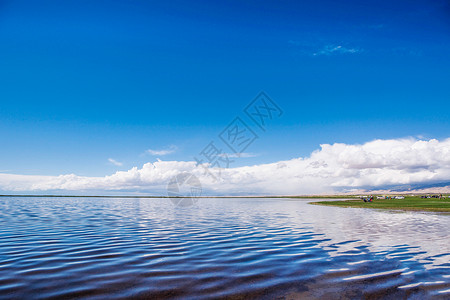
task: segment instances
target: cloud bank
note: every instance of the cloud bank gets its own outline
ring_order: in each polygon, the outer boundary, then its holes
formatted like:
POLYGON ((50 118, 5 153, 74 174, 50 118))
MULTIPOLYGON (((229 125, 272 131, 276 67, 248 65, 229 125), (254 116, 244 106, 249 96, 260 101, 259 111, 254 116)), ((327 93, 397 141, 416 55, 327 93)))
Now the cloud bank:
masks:
POLYGON ((0 174, 0 189, 4 191, 23 192, 65 191, 85 191, 88 195, 90 191, 103 191, 119 193, 130 192, 164 195, 169 180, 181 172, 191 172, 199 178, 206 194, 226 195, 237 194, 272 194, 282 195, 334 193, 363 188, 380 188, 386 186, 450 181, 450 139, 440 141, 434 139, 428 140, 407 139, 376 140, 359 145, 354 145, 339 143, 322 145, 308 157, 303 157, 273 163, 225 169, 205 168, 209 165, 199 165, 194 161, 158 161, 145 164, 140 168, 135 167, 127 171, 119 171, 109 176, 99 177, 78 176, 73 174, 56 176, 37 176, 0 174), (210 174, 215 175, 216 181, 210 174))

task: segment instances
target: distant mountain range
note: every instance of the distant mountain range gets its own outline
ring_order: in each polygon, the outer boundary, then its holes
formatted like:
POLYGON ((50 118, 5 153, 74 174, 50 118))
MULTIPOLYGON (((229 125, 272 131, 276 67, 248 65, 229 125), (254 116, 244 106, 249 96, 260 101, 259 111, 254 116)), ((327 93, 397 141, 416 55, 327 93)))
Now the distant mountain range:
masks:
POLYGON ((374 187, 366 187, 359 191, 378 193, 437 193, 450 193, 450 181, 446 182, 441 182, 422 184, 418 183, 418 184, 394 185, 390 186, 374 187))

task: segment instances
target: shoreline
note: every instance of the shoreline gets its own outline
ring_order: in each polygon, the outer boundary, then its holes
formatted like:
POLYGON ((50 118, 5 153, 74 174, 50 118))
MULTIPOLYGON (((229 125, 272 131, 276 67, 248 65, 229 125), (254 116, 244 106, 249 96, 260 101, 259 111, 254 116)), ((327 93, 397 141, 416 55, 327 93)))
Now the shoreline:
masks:
MULTIPOLYGON (((404 211, 429 212, 433 212, 450 213, 450 197, 448 194, 442 195, 446 197, 441 199, 437 198, 423 198, 421 197, 430 194, 417 195, 403 195, 405 199, 375 199, 371 202, 364 202, 358 195, 313 195, 291 196, 278 195, 272 196, 265 195, 253 196, 200 196, 194 198, 205 199, 209 198, 218 199, 224 199, 228 198, 235 199, 289 199, 293 200, 300 199, 313 200, 307 204, 329 206, 348 208, 362 208, 404 211), (315 200, 325 200, 323 201, 313 201, 315 200)), ((182 198, 192 198, 188 196, 179 196, 175 197, 163 196, 137 195, 133 196, 127 195, 84 195, 80 196, 74 195, 0 195, 0 198, 14 197, 19 198, 90 198, 129 199, 137 198, 140 199, 159 199, 182 198)))
MULTIPOLYGON (((134 196, 126 195, 123 196, 119 195, 66 195, 0 195, 0 197, 44 197, 67 198, 122 198, 192 198, 191 196, 146 196, 138 195, 134 196)), ((258 195, 260 196, 197 196, 193 198, 265 198, 296 199, 341 199, 356 198, 359 196, 351 195, 332 195, 328 196, 322 195, 300 196, 293 196, 275 195, 277 196, 263 195, 264 196, 258 195)))

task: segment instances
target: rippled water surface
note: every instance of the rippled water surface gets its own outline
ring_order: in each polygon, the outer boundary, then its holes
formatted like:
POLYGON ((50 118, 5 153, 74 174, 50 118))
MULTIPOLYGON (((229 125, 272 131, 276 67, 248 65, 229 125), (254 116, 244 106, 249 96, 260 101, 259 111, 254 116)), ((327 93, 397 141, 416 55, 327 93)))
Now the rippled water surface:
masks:
POLYGON ((167 199, 57 198, 38 198, 2 197, 0 203, 0 298, 94 298, 103 299, 126 298, 167 298, 298 299, 402 299, 450 299, 450 214, 408 212, 391 212, 366 209, 317 206, 308 204, 309 200, 269 199, 200 199, 194 207, 176 207, 167 199))

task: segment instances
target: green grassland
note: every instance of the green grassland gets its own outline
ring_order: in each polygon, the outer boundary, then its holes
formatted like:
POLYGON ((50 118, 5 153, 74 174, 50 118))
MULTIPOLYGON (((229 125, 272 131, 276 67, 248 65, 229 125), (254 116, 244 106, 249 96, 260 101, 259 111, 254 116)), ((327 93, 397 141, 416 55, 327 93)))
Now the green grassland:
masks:
POLYGON ((375 199, 371 202, 365 202, 361 199, 338 201, 326 201, 312 202, 311 204, 345 207, 367 208, 386 209, 400 210, 419 211, 448 212, 450 212, 450 198, 444 198, 440 199, 436 198, 422 198, 419 196, 405 196, 405 199, 375 199))

